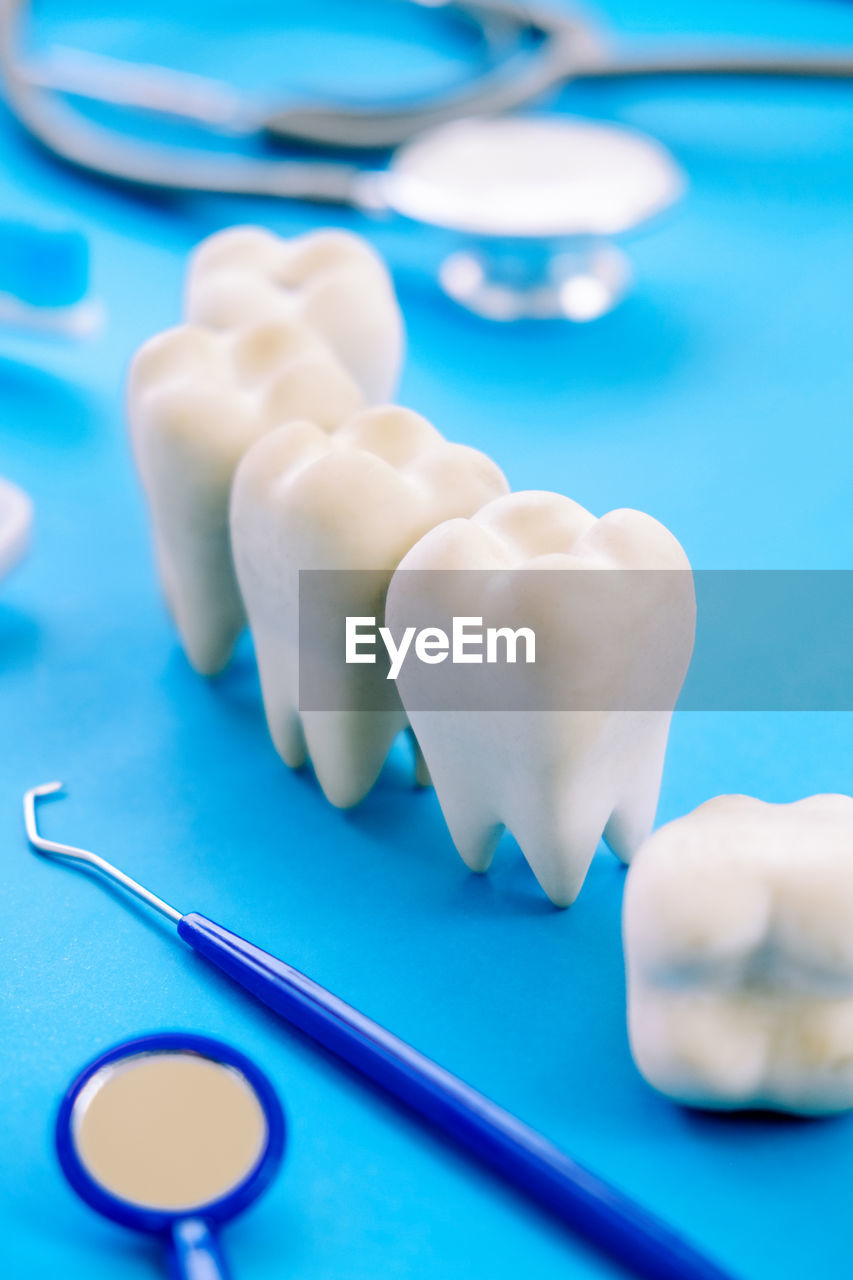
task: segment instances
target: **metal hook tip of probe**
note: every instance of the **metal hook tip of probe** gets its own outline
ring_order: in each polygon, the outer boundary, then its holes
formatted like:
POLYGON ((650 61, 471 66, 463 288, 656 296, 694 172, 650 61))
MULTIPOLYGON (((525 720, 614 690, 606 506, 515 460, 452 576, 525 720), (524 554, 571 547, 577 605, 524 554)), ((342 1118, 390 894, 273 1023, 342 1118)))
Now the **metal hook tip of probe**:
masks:
POLYGON ((41 852, 48 852, 53 851, 48 847, 50 843, 41 836, 38 831, 36 816, 36 800, 62 791, 64 784, 59 781, 52 781, 30 789, 24 794, 24 814, 26 830, 29 842, 34 849, 41 852))
POLYGON ((55 780, 30 789, 25 793, 23 801, 26 832, 31 847, 37 852, 58 857, 94 869, 176 924, 182 917, 182 913, 98 855, 90 851, 47 839, 38 830, 36 811, 36 800, 63 791, 63 784, 55 780))
POLYGON ((65 785, 60 781, 52 781, 33 788, 28 791, 25 796, 25 802, 31 801, 37 798, 55 793, 63 789, 65 785))

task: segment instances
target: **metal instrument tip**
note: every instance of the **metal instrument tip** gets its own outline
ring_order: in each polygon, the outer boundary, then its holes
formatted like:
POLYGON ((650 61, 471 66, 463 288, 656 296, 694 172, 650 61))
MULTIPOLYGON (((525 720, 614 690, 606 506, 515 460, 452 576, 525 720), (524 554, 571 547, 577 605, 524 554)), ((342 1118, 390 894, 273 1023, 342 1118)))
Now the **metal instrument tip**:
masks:
POLYGON ((23 802, 26 833, 30 846, 37 852, 63 858, 76 864, 86 866, 99 872, 106 878, 117 884, 176 924, 181 918, 182 913, 99 856, 90 851, 47 839, 39 832, 36 812, 38 800, 63 791, 63 782, 53 781, 32 788, 25 793, 23 802))

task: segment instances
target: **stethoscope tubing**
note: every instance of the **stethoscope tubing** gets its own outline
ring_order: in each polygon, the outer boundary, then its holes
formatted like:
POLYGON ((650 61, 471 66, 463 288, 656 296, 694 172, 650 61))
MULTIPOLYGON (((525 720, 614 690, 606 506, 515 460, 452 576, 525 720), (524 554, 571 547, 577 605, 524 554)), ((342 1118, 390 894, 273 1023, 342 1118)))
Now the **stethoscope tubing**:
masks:
MULTIPOLYGON (((295 107, 272 112, 259 128, 296 141, 354 149, 396 146, 425 129, 465 114, 500 114, 531 102, 556 85, 573 79, 669 76, 774 76, 804 78, 853 78, 853 51, 838 54, 763 52, 658 55, 632 61, 615 58, 599 48, 585 28, 562 13, 529 12, 512 0, 471 1, 466 10, 497 13, 523 29, 536 29, 544 35, 541 48, 521 65, 515 78, 496 70, 445 100, 401 108, 357 109, 330 107, 295 107)), ((319 160, 229 157, 138 142, 88 121, 28 74, 18 55, 18 28, 28 0, 0 0, 0 65, 9 108, 32 137, 65 162, 114 181, 163 190, 272 197, 351 206, 365 211, 383 207, 381 193, 372 175, 351 164, 319 160)))
POLYGON ((200 151, 182 150, 137 142, 88 121, 61 102, 58 97, 29 82, 16 57, 17 20, 26 0, 0 0, 0 66, 8 107, 25 130, 56 157, 73 166, 120 183, 178 192, 251 195, 362 207, 359 185, 364 175, 357 166, 319 161, 285 160, 257 160, 237 156, 223 160, 200 151))

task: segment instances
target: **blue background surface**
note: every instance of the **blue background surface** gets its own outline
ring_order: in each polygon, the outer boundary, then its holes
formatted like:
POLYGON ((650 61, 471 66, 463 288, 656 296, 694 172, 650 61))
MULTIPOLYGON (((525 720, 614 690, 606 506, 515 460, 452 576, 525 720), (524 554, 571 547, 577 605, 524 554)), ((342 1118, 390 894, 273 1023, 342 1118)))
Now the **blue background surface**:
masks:
MULTIPOLYGON (((140 197, 62 170, 29 145, 5 116, 0 117, 0 211, 11 216, 68 216, 92 238, 95 289, 110 311, 108 328, 87 346, 51 346, 4 335, 0 348, 0 471, 32 492, 38 508, 35 551, 0 594, 0 971, 2 975, 0 1249, 5 1276, 143 1279, 158 1274, 158 1247, 93 1216, 63 1183, 50 1146, 59 1093, 87 1059, 119 1038, 168 1027, 230 1038, 277 1081, 290 1115, 291 1146, 285 1172, 270 1194, 227 1233, 236 1275, 247 1280, 429 1280, 616 1277, 615 1270, 210 973, 163 926, 84 878, 27 854, 19 809, 24 788, 60 776, 71 794, 43 814, 48 832, 97 849, 181 908, 201 910, 287 958, 502 1103, 686 1231, 747 1280, 850 1275, 853 1118, 807 1122, 691 1115, 651 1093, 632 1067, 625 1036, 619 923, 623 870, 600 850, 580 899, 567 913, 551 909, 511 844, 486 878, 469 875, 453 850, 432 792, 413 793, 401 753, 362 808, 344 815, 325 803, 309 773, 289 774, 268 743, 249 644, 222 678, 206 683, 188 669, 157 595, 142 504, 129 459, 120 398, 127 358, 146 336, 177 321, 183 256, 198 239, 229 222, 254 220, 291 234, 330 216, 262 202, 140 197)), ((633 245, 637 287, 619 311, 590 327, 492 327, 451 308, 430 286, 427 249, 410 230, 366 228, 393 261, 411 343, 401 397, 453 437, 491 452, 516 488, 554 487, 599 513, 626 504, 665 521, 700 568, 853 567, 852 481, 853 99, 847 86, 699 82, 586 86, 563 94, 560 105, 648 130, 672 148, 692 179, 684 205, 633 245)), ((853 716, 682 713, 674 724, 659 817, 669 820, 718 792, 741 791, 780 801, 851 787, 853 716)), ((238 6, 250 34, 233 35, 233 4, 53 0, 42 7, 49 30, 68 42, 240 77, 247 86, 273 85, 284 61, 272 0, 238 6)), ((853 9, 842 2, 610 0, 609 25, 627 43, 681 31, 853 44, 853 9)), ((390 89, 439 83, 464 65, 465 45, 449 42, 439 58, 398 46, 418 31, 372 4, 362 12, 387 24, 374 51, 352 5, 318 9, 351 32, 326 43, 300 33, 296 74, 362 91, 379 76, 390 89), (371 54, 369 79, 349 49, 371 54)))

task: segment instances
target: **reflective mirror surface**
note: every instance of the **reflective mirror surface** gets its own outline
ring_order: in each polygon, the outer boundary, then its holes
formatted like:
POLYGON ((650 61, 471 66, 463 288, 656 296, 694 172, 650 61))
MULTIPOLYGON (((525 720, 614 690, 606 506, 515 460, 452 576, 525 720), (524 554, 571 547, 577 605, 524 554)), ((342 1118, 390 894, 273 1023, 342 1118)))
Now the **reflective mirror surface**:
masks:
POLYGON ((264 1153, 268 1135, 267 1117, 253 1088, 238 1069, 187 1050, 143 1053, 105 1065, 85 1085, 74 1103, 71 1132, 77 1156, 91 1178, 116 1197, 146 1208, 172 1211, 197 1209, 227 1194, 250 1174, 264 1153))

